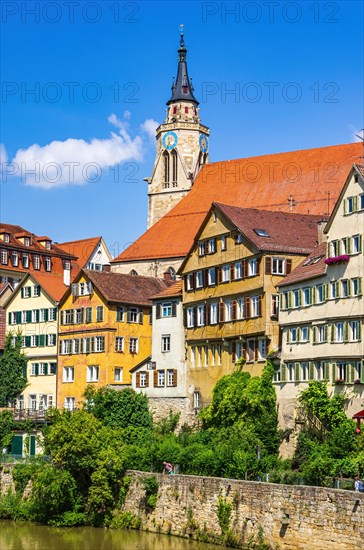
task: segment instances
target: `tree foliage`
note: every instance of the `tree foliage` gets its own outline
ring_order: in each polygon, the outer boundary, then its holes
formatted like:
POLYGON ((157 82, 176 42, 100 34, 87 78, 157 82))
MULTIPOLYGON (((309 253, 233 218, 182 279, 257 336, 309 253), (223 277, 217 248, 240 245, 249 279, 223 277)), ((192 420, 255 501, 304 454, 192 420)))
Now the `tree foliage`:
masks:
POLYGON ((0 406, 4 407, 8 406, 9 401, 15 399, 20 395, 27 385, 26 371, 27 359, 23 352, 21 351, 22 341, 22 337, 20 333, 17 333, 14 338, 14 335, 10 333, 6 336, 3 355, 0 358, 0 406))

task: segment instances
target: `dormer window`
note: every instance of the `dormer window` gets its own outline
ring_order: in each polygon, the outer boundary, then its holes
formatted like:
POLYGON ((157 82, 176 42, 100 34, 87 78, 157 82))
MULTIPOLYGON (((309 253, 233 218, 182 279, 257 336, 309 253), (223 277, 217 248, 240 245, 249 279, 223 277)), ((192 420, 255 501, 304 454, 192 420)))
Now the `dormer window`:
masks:
POLYGON ((18 252, 14 251, 12 253, 12 263, 13 267, 17 267, 18 265, 18 252))
POLYGON ((30 237, 24 237, 24 245, 28 247, 30 246, 30 237))
POLYGON ((1 250, 1 264, 6 265, 7 265, 8 259, 8 255, 7 250, 3 250, 5 249, 1 250))
POLYGON ((28 268, 29 266, 29 257, 28 253, 23 253, 22 258, 23 269, 24 268, 28 268))
POLYGON ((50 257, 46 257, 45 260, 45 270, 49 272, 51 271, 51 259, 50 257))
POLYGON ((66 270, 70 270, 70 261, 68 260, 64 260, 64 269, 66 270))
POLYGON ((51 242, 49 241, 45 241, 45 248, 48 250, 52 249, 51 248, 51 242))
POLYGON ((4 241, 5 243, 9 243, 10 239, 10 235, 7 233, 5 233, 4 236, 4 241))
POLYGON ((38 255, 33 255, 33 265, 34 269, 39 270, 40 268, 40 256, 38 255))
POLYGON ((241 233, 237 233, 239 234, 236 234, 235 239, 235 244, 241 244, 243 242, 243 238, 241 233))

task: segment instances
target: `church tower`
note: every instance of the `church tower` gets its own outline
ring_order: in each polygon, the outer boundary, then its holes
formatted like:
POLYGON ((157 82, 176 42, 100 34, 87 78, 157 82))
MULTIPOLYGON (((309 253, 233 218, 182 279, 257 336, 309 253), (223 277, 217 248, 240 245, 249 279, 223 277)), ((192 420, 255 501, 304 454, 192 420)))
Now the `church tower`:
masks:
POLYGON ((180 44, 178 50, 178 62, 177 77, 173 80, 171 97, 167 103, 167 110, 166 120, 156 130, 156 159, 154 164, 152 176, 147 178, 148 186, 148 229, 169 211, 189 192, 202 165, 208 162, 208 144, 209 128, 200 123, 198 103, 195 97, 192 82, 188 75, 186 55, 187 51, 184 40, 183 25, 181 26, 180 44))

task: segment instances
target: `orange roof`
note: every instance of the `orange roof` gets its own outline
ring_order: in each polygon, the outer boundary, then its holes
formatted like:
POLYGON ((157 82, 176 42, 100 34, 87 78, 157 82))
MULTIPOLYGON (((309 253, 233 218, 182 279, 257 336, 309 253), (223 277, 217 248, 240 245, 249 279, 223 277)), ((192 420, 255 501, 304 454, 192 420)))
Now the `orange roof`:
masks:
POLYGON ((182 280, 177 280, 179 281, 176 281, 169 287, 165 290, 160 293, 153 296, 152 295, 152 299, 158 299, 168 297, 176 297, 182 295, 182 280))
POLYGON ((362 156, 362 143, 340 145, 212 163, 203 166, 191 190, 175 207, 116 258, 113 262, 129 262, 139 260, 165 258, 180 258, 185 256, 192 245, 194 237, 213 201, 249 208, 319 215, 330 214, 339 195, 351 167, 362 156))
POLYGON ((289 274, 280 282, 276 286, 281 287, 325 275, 328 266, 325 264, 326 254, 326 244, 324 241, 312 251, 310 255, 306 258, 289 274))
POLYGON ((69 287, 63 283, 63 273, 35 272, 37 273, 32 272, 31 275, 34 279, 47 293, 51 298, 57 302, 60 300, 69 287))
POLYGON ((95 237, 84 239, 61 243, 58 243, 58 246, 68 253, 73 255, 77 257, 77 264, 82 268, 86 267, 86 265, 99 242, 102 238, 99 236, 95 237))

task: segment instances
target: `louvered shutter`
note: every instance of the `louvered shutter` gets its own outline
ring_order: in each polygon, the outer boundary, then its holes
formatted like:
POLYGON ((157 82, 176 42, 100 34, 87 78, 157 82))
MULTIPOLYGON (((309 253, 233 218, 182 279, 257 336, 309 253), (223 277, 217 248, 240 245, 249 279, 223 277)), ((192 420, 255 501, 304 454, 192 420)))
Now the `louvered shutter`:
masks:
POLYGON ((261 258, 257 258, 256 261, 256 265, 257 275, 260 275, 260 268, 261 258))
POLYGON ((287 369, 286 364, 282 363, 281 362, 280 369, 280 381, 282 382, 286 382, 287 378, 287 369))
POLYGON ((222 281, 222 268, 223 267, 219 266, 217 268, 217 281, 219 285, 222 281))
POLYGON ((312 328, 313 332, 313 344, 316 344, 317 342, 317 329, 318 331, 317 327, 314 327, 312 328))
POLYGON ((172 303, 172 317, 176 317, 177 313, 177 304, 174 300, 172 303))
POLYGON ((286 275, 287 275, 291 272, 292 268, 292 260, 290 259, 286 259, 286 275))
POLYGON ((235 364, 236 360, 236 344, 234 341, 232 344, 232 363, 235 364))
POLYGON ((8 324, 11 325, 12 323, 12 314, 10 311, 8 314, 8 324))
POLYGON ((205 289, 208 285, 208 271, 209 270, 205 269, 202 271, 203 281, 203 286, 205 289))
POLYGON ((243 341, 242 346, 242 357, 245 361, 246 360, 247 350, 247 346, 245 341, 243 341))
POLYGON ((225 321, 225 303, 223 302, 219 302, 218 307, 218 311, 219 323, 221 323, 225 321))
POLYGON ((50 363, 50 374, 56 374, 57 367, 57 363, 50 363))
POLYGON ((265 259, 265 273, 268 274, 266 275, 271 274, 272 267, 271 264, 271 257, 267 256, 265 259))
POLYGON ((31 338, 30 336, 26 336, 25 339, 25 347, 30 347, 31 343, 31 338))
POLYGON ((149 387, 149 373, 147 370, 146 375, 146 387, 149 387))
POLYGON ((177 371, 175 368, 173 371, 172 381, 172 385, 173 387, 177 387, 177 371))
POLYGON ((314 380, 314 375, 315 363, 311 362, 309 362, 309 380, 314 380))
POLYGON ((197 325, 197 307, 194 307, 193 310, 193 327, 196 327, 197 325))
POLYGON ((188 290, 188 277, 186 274, 184 277, 184 289, 186 293, 188 290))
POLYGON ((247 319, 251 318, 251 301, 250 297, 245 297, 244 300, 244 304, 245 318, 247 319))
POLYGON ((329 362, 324 362, 324 378, 325 380, 329 380, 329 366, 330 366, 329 362))
POLYGON ((262 315, 262 295, 259 295, 258 298, 258 317, 261 317, 262 315))
POLYGON ((353 365, 349 363, 349 364, 346 365, 345 378, 345 382, 349 384, 353 384, 354 380, 354 365, 353 365))
POLYGON ((238 301, 234 300, 232 302, 232 310, 231 308, 232 314, 232 319, 234 322, 237 318, 237 302, 238 301))
POLYGON ((21 291, 21 298, 24 298, 24 289, 22 286, 21 291))
POLYGON ((258 359, 258 341, 256 340, 254 340, 254 358, 256 362, 258 359))
POLYGON ((140 374, 138 371, 136 374, 136 387, 139 388, 140 388, 140 374))
POLYGON ((299 381, 300 379, 300 363, 296 362, 295 364, 294 362, 294 373, 295 381, 299 381))
POLYGON ((158 387, 158 371, 154 371, 153 376, 153 383, 155 388, 158 387))
POLYGON ((39 336, 39 345, 40 347, 44 347, 45 345, 45 335, 43 334, 39 336))
POLYGON ((20 312, 16 312, 16 324, 21 324, 21 312, 19 311, 20 312))
POLYGON ((332 363, 332 383, 333 381, 334 383, 337 378, 337 365, 336 363, 332 363))
POLYGON ((360 377, 360 382, 363 383, 364 383, 364 361, 361 362, 360 377))
POLYGON ((235 271, 234 264, 231 264, 230 267, 230 280, 233 281, 234 281, 235 277, 235 271))
POLYGON ((29 323, 31 322, 32 318, 32 312, 29 310, 27 310, 26 313, 26 322, 29 323))
POLYGON ((186 329, 187 326, 187 309, 185 308, 183 308, 183 324, 186 329))
POLYGON ((247 260, 243 260, 242 265, 242 276, 244 279, 247 278, 248 274, 248 262, 247 260))
POLYGON ((64 310, 60 311, 60 324, 63 325, 64 323, 64 311, 62 311, 64 310))

